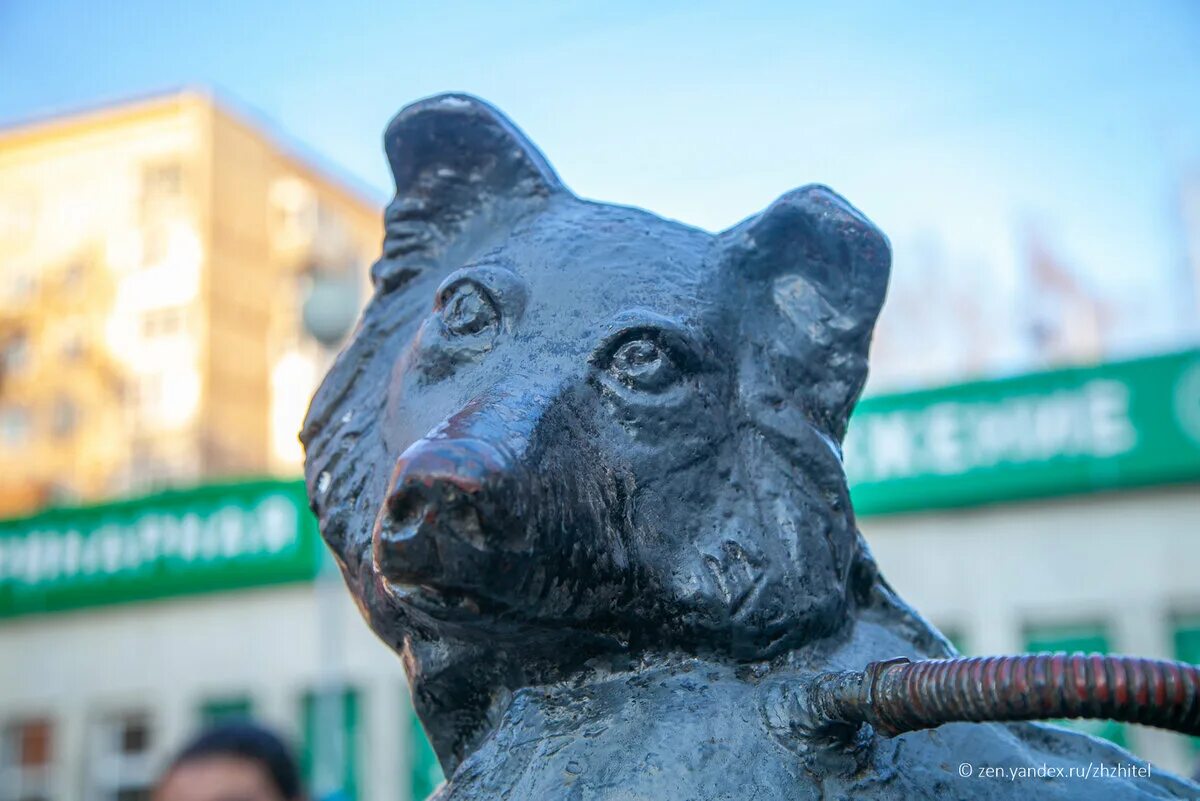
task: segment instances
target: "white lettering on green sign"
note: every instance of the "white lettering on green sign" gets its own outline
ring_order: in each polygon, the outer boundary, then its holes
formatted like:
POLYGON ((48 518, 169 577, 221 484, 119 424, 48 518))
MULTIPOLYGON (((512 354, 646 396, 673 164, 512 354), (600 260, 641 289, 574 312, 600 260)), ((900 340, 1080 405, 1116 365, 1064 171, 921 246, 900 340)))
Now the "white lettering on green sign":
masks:
POLYGON ((873 413, 856 420, 846 441, 847 461, 854 482, 875 482, 918 475, 954 475, 1003 464, 1012 465, 1075 457, 1106 458, 1126 453, 1137 445, 1137 433, 1129 414, 1130 391, 1123 382, 1097 378, 1071 389, 1063 389, 1044 394, 1016 395, 991 401, 943 401, 915 409, 873 413))
POLYGON ((126 521, 106 522, 91 530, 37 528, 0 539, 0 585, 30 585, 102 577, 136 575, 153 571, 160 565, 185 567, 192 565, 269 557, 298 545, 299 523, 295 504, 286 495, 274 494, 261 498, 252 506, 225 505, 205 512, 150 512, 126 521))

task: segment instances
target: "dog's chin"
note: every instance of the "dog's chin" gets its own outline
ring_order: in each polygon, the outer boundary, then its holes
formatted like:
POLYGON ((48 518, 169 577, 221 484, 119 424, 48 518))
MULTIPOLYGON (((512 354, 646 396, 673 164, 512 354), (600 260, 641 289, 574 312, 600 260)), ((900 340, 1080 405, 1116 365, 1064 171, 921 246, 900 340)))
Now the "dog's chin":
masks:
POLYGON ((393 577, 383 580, 387 593, 397 602, 412 612, 441 622, 464 624, 481 624, 507 616, 510 606, 497 600, 486 597, 476 589, 456 585, 443 578, 429 578, 407 577, 402 582, 393 577))

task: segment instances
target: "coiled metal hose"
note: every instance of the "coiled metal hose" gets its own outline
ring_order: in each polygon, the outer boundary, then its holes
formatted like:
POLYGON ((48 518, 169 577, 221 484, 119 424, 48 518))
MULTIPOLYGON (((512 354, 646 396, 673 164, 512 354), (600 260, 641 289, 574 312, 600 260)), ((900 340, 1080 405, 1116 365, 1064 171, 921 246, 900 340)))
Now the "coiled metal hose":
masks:
POLYGON ((1117 656, 1059 653, 929 660, 913 662, 903 658, 868 664, 865 670, 818 674, 808 688, 808 710, 815 729, 867 723, 884 737, 958 721, 1022 721, 1061 718, 1097 718, 1142 724, 1200 736, 1200 667, 1186 663, 1117 656))

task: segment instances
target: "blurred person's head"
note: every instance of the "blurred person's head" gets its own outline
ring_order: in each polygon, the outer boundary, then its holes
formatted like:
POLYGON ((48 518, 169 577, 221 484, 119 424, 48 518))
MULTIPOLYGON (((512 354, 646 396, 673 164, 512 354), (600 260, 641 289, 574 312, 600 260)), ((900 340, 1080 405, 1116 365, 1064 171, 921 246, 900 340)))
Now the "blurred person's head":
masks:
POLYGON ((152 801, 294 801, 304 796, 297 767, 288 746, 275 734, 262 726, 249 722, 218 724, 203 731, 179 752, 157 783, 152 801))

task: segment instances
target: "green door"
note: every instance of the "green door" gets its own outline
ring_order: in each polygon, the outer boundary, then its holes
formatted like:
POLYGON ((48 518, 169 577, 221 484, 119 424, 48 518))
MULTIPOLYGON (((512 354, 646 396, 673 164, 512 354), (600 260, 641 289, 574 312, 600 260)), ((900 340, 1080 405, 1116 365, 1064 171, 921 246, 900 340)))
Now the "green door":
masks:
POLYGON ((206 727, 221 723, 237 720, 247 720, 253 717, 253 705, 250 698, 242 696, 232 696, 209 699, 201 703, 198 711, 201 726, 206 727))
MULTIPOLYGON (((1174 633, 1174 655, 1177 660, 1194 664, 1200 665, 1200 616, 1175 621, 1176 623, 1174 633)), ((1195 751, 1200 752, 1200 737, 1192 737, 1190 740, 1195 751)))
POLYGON ((302 701, 303 747, 301 754, 301 769, 310 797, 315 801, 357 801, 359 784, 360 737, 358 693, 351 688, 323 693, 311 692, 305 694, 302 701))

